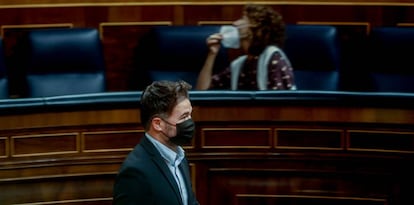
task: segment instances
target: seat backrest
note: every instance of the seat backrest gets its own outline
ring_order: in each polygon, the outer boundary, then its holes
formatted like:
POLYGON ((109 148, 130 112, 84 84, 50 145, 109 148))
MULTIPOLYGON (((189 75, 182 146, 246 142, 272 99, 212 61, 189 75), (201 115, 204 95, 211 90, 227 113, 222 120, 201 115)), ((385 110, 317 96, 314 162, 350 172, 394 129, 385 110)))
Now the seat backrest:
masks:
POLYGON ((5 59, 4 53, 3 40, 4 39, 0 38, 0 99, 4 99, 9 97, 9 93, 8 78, 5 59))
POLYGON ((105 64, 101 41, 97 30, 92 28, 71 28, 69 29, 51 29, 35 30, 30 32, 27 39, 28 49, 26 54, 27 60, 24 64, 26 71, 26 77, 29 97, 40 97, 61 95, 91 93, 102 92, 106 91, 105 64))
POLYGON ((340 51, 336 27, 325 25, 293 25, 291 24, 286 26, 286 38, 283 49, 291 62, 294 70, 296 86, 298 90, 338 90, 340 84, 339 80, 340 66, 340 51))
MULTIPOLYGON (((219 31, 220 26, 210 25, 206 26, 155 26, 141 42, 136 56, 137 68, 140 72, 140 78, 144 86, 155 80, 184 80, 192 85, 194 89, 197 80, 198 74, 204 63, 207 55, 208 49, 206 45, 206 39, 209 35, 219 31)), ((216 59, 215 68, 223 67, 224 65, 228 64, 227 49, 222 48, 216 59)))
POLYGON ((377 27, 372 29, 369 37, 370 41, 369 48, 369 62, 367 67, 368 79, 371 84, 370 90, 378 92, 414 92, 414 59, 411 51, 414 47, 414 27, 377 27))

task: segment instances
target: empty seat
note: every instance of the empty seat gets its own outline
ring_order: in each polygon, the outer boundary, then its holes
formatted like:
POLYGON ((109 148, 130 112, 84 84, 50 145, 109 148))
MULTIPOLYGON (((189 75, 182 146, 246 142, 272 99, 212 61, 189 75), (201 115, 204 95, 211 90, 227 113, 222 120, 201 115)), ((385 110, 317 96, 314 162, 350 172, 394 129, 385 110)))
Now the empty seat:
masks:
POLYGON ((284 50, 291 62, 294 70, 296 85, 298 90, 329 90, 334 91, 340 89, 340 51, 336 27, 324 25, 286 25, 286 40, 284 46, 284 50))
POLYGON ((102 92, 106 91, 105 64, 101 42, 98 31, 92 28, 72 28, 70 29, 47 29, 31 31, 28 35, 27 40, 26 61, 23 65, 26 72, 26 78, 28 90, 28 97, 41 97, 62 95, 92 93, 102 92))
MULTIPOLYGON (((219 31, 220 26, 208 25, 210 26, 155 26, 148 34, 140 44, 136 58, 136 66, 139 71, 139 78, 143 87, 151 82, 155 80, 184 80, 195 87, 199 71, 202 67, 206 58, 208 50, 206 43, 206 38, 211 34, 219 31)), ((214 68, 222 67, 228 64, 227 52, 224 47, 218 55, 214 68)))
POLYGON ((414 28, 410 27, 378 27, 373 28, 369 36, 370 40, 369 61, 366 67, 368 75, 367 81, 371 83, 370 91, 383 92, 414 92, 414 65, 413 56, 411 51, 414 47, 414 28))
POLYGON ((0 99, 4 99, 9 97, 9 93, 8 78, 6 67, 5 58, 4 53, 3 40, 4 39, 0 38, 0 99))

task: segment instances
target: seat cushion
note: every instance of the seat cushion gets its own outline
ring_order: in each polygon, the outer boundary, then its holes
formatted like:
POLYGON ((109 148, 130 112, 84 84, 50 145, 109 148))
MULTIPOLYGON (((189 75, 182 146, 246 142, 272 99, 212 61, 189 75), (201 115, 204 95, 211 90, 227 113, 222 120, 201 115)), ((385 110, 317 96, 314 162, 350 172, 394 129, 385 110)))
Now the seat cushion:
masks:
POLYGON ((74 28, 72 29, 58 29, 36 30, 30 32, 28 41, 29 45, 29 61, 27 65, 27 72, 30 73, 53 72, 72 72, 76 70, 78 72, 91 72, 104 70, 105 65, 103 59, 102 47, 97 29, 81 28, 74 28))
POLYGON ((105 64, 102 47, 98 31, 91 28, 74 28, 70 29, 47 29, 31 31, 28 36, 28 42, 27 62, 25 62, 27 89, 28 97, 39 97, 74 94, 102 92, 106 91, 106 81, 105 64))
POLYGON ((369 62, 367 67, 366 67, 369 79, 372 84, 370 89, 371 91, 386 92, 414 92, 414 65, 412 53, 410 51, 414 46, 414 28, 408 27, 377 27, 372 29, 370 36, 369 62))
POLYGON ((296 84, 298 90, 335 90, 339 89, 340 61, 339 46, 338 42, 337 31, 334 26, 316 25, 291 25, 286 25, 286 40, 284 46, 285 52, 292 64, 294 71, 296 84))
POLYGON ((103 85, 104 77, 99 73, 66 73, 54 74, 44 74, 38 75, 34 74, 27 77, 28 84, 29 90, 31 97, 45 97, 63 95, 76 94, 93 93, 104 92, 105 88, 103 85))
MULTIPOLYGON (((198 74, 204 63, 207 55, 208 49, 206 45, 206 38, 210 35, 219 31, 220 26, 155 26, 148 34, 140 44, 136 58, 141 80, 148 84, 155 80, 184 80, 191 84, 195 87, 198 74)), ((228 65, 227 49, 222 48, 219 53, 216 60, 214 69, 221 69, 228 65)))

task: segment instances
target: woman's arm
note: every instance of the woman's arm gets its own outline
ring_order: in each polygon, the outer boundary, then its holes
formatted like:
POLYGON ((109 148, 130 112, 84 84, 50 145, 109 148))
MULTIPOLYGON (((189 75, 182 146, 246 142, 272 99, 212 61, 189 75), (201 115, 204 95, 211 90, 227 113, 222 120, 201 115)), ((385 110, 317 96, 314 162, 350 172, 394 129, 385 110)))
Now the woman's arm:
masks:
POLYGON ((212 35, 207 38, 206 42, 208 47, 209 47, 209 51, 206 58, 205 62, 199 74, 196 87, 197 90, 206 90, 210 87, 214 63, 218 53, 221 46, 220 43, 222 39, 222 35, 217 33, 212 35))

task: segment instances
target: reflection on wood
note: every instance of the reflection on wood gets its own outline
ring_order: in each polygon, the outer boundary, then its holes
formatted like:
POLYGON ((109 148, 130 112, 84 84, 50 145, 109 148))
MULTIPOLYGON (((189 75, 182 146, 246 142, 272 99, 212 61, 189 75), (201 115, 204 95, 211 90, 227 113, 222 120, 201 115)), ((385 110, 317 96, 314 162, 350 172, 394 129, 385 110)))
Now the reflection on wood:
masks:
MULTIPOLYGON (((411 186, 414 181, 412 163, 414 159, 414 118, 414 110, 401 108, 344 107, 307 105, 299 106, 264 106, 246 101, 245 103, 200 105, 194 102, 193 118, 197 123, 196 135, 192 143, 184 146, 191 165, 191 171, 194 189, 201 204, 230 204, 269 205, 277 203, 285 205, 296 204, 356 204, 372 205, 407 204, 411 199, 411 186), (390 112, 394 114, 393 119, 388 118, 390 112)), ((138 143, 144 132, 138 118, 139 108, 135 102, 133 108, 119 108, 115 102, 111 107, 103 109, 77 110, 75 104, 69 113, 67 107, 51 111, 41 110, 17 114, 7 113, 0 115, 0 124, 2 128, 0 135, 0 190, 9 190, 0 194, 1 204, 42 203, 98 204, 111 204, 113 181, 121 163, 129 151, 138 143)))

